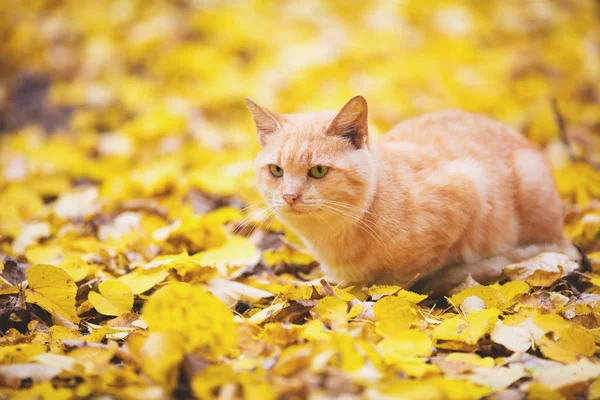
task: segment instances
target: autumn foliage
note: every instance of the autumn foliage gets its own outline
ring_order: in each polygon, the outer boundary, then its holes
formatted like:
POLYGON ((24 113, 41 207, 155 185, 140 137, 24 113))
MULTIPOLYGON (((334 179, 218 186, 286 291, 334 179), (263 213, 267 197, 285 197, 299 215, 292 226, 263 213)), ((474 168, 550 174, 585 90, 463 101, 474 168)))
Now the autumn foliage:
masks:
POLYGON ((600 398, 600 361, 597 354, 600 332, 600 44, 599 3, 591 0, 418 1, 146 1, 4 0, 0 2, 0 362, 0 398, 72 399, 103 395, 127 399, 196 398, 333 398, 474 399, 504 395, 517 399, 600 398), (398 286, 340 287, 329 284, 297 238, 265 210, 255 189, 252 163, 259 144, 243 100, 248 95, 285 112, 338 108, 357 93, 370 100, 371 133, 376 137, 404 118, 443 108, 461 108, 488 114, 517 128, 546 149, 565 205, 566 233, 588 256, 579 264, 552 252, 506 267, 502 281, 485 287, 470 279, 444 297, 429 297, 398 286))

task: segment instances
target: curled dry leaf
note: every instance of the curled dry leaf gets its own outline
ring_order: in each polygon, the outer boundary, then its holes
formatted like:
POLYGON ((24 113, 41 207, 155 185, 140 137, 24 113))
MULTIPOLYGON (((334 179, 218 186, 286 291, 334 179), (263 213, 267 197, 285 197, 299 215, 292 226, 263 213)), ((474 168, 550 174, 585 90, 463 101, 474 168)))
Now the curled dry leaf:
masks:
POLYGON ((1 384, 15 388, 19 388, 23 380, 31 379, 35 383, 46 381, 48 381, 61 373, 62 369, 49 365, 31 363, 29 364, 17 364, 0 366, 0 382, 1 384))
POLYGON ((54 213, 61 218, 69 219, 82 218, 93 214, 99 211, 100 207, 98 201, 99 193, 97 187, 87 187, 76 191, 64 193, 58 199, 54 205, 54 213))
POLYGON ((262 299, 270 298, 274 297, 274 294, 265 290, 258 289, 242 283, 218 278, 212 278, 207 284, 207 290, 209 291, 227 305, 230 306, 241 300, 251 302, 256 302, 262 299))
POLYGON ((532 329, 531 325, 532 323, 531 319, 528 319, 517 325, 506 325, 501 321, 497 321, 496 325, 492 330, 490 334, 493 341, 502 345, 513 352, 522 353, 528 351, 534 344, 534 342, 531 330, 532 329))
POLYGON ((491 369, 494 365, 494 360, 490 357, 481 357, 476 354, 466 353, 451 353, 445 356, 437 356, 432 359, 432 363, 440 368, 440 369, 446 376, 453 377, 463 376, 471 373, 477 369, 491 369))
POLYGON ((13 247, 13 251, 17 254, 23 254, 28 246, 38 243, 39 239, 46 237, 50 235, 50 227, 48 223, 44 222, 38 222, 25 225, 22 229, 20 235, 14 240, 13 247))
POLYGON ((507 265, 504 269, 504 274, 514 281, 524 281, 534 287, 545 287, 550 286, 563 277, 573 272, 578 268, 578 264, 567 256, 563 254, 555 253, 543 253, 533 258, 519 263, 507 265))
POLYGON ((484 310, 486 308, 485 303, 483 300, 476 296, 469 296, 463 300, 460 304, 460 308, 466 315, 472 312, 484 310))
POLYGON ((581 359, 578 362, 564 366, 558 366, 551 368, 541 368, 533 370, 532 373, 536 381, 552 389, 559 389, 566 386, 582 382, 585 382, 600 376, 600 364, 593 363, 586 359, 581 359))
POLYGON ((478 368, 474 370, 473 374, 466 378, 471 381, 482 386, 489 387, 497 391, 502 390, 507 388, 520 379, 527 375, 524 366, 519 364, 511 364, 506 367, 503 366, 486 369, 478 368))

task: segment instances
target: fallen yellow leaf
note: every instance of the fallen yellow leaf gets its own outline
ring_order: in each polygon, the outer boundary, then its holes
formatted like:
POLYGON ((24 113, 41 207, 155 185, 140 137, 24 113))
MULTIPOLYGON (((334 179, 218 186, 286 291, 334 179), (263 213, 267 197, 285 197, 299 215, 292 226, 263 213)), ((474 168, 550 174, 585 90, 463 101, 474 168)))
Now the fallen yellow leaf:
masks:
POLYGON ((90 264, 85 261, 80 257, 76 255, 68 255, 56 265, 61 268, 71 276, 76 283, 84 279, 90 274, 91 268, 90 264))
POLYGON ((373 311, 377 321, 377 326, 385 335, 398 335, 403 333, 406 329, 419 322, 420 318, 410 302, 402 298, 394 296, 387 296, 376 302, 373 311))
POLYGON ((88 299, 97 311, 104 315, 118 316, 129 312, 133 306, 134 297, 130 287, 121 282, 114 280, 100 282, 98 286, 99 293, 92 291, 88 293, 88 299))
POLYGON ((191 385, 193 392, 197 398, 204 399, 211 398, 215 389, 225 384, 236 380, 236 375, 229 365, 211 365, 201 371, 192 378, 191 385))
POLYGON ((347 302, 337 297, 327 296, 319 301, 319 303, 312 309, 312 313, 318 318, 326 324, 330 325, 335 331, 344 327, 347 323, 348 306, 347 302))
POLYGON ((239 236, 233 236, 227 240, 225 244, 217 248, 194 254, 191 258, 206 267, 213 267, 217 269, 221 275, 226 276, 235 275, 241 267, 257 264, 260 259, 260 254, 257 249, 247 238, 239 236))
POLYGON ((280 249, 269 249, 263 252, 263 258, 266 264, 272 266, 282 263, 289 265, 307 265, 315 261, 312 255, 304 251, 287 246, 280 249))
POLYGON ((0 277, 0 295, 10 294, 14 294, 19 293, 19 288, 13 285, 1 276, 0 277))
POLYGON ((126 284, 131 290, 134 295, 143 293, 149 290, 162 281, 169 275, 162 266, 161 266, 149 269, 139 269, 128 274, 120 276, 116 281, 126 284))
POLYGON ((483 300, 487 308, 501 308, 506 306, 510 306, 510 302, 516 295, 528 292, 530 289, 529 285, 525 282, 519 281, 511 281, 513 282, 508 282, 503 285, 496 284, 485 286, 473 286, 462 291, 450 297, 450 301, 457 306, 460 306, 467 297, 475 296, 483 300))
POLYGON ((176 332, 164 332, 160 333, 150 333, 147 337, 137 336, 133 336, 128 340, 128 344, 133 356, 137 359, 146 375, 155 381, 171 389, 176 385, 179 371, 179 364, 182 360, 184 356, 184 346, 183 337, 176 332))
POLYGON ((5 364, 19 364, 26 363, 31 358, 37 355, 42 353, 46 350, 46 346, 41 344, 33 343, 26 343, 22 344, 18 344, 0 347, 0 365, 5 364))
POLYGON ((496 309, 488 309, 472 313, 466 316, 458 315, 445 320, 433 330, 433 338, 440 340, 452 340, 464 342, 468 344, 475 344, 495 326, 500 312, 496 309))
POLYGON ((178 283, 165 286, 152 295, 142 309, 142 318, 148 323, 150 332, 175 332, 181 334, 184 339, 184 347, 186 352, 200 350, 211 356, 218 357, 230 350, 237 342, 237 328, 233 320, 233 315, 226 306, 215 297, 201 288, 178 283))
POLYGON ((596 347, 596 342, 594 336, 585 329, 573 324, 568 324, 559 331, 554 334, 547 334, 542 337, 540 344, 540 351, 547 357, 554 360, 566 363, 575 363, 586 357, 590 357, 595 353, 596 347))
POLYGON ((432 354, 433 345, 430 337, 426 333, 413 329, 408 329, 394 336, 387 337, 377 344, 377 346, 385 361, 388 362, 406 357, 426 357, 432 354))
POLYGON ((422 301, 427 298, 427 295, 420 294, 403 289, 401 286, 391 285, 374 285, 365 290, 365 293, 370 296, 375 300, 377 300, 385 295, 394 295, 407 301, 416 304, 422 301))
POLYGON ((77 291, 77 287, 70 276, 60 268, 48 265, 39 264, 30 267, 26 271, 28 286, 25 290, 26 302, 33 303, 38 305, 51 313, 55 312, 61 316, 72 322, 79 322, 75 307, 75 299, 77 291))

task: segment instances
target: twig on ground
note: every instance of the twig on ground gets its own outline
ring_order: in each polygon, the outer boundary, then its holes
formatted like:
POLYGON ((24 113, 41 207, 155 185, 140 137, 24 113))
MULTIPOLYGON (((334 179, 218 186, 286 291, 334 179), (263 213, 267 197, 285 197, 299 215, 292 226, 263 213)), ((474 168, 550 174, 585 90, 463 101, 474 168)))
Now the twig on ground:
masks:
POLYGON ((576 157, 571 146, 569 139, 567 135, 565 119, 559 108, 558 103, 555 97, 551 97, 551 103, 555 120, 559 130, 560 139, 566 147, 571 161, 576 161, 576 157))

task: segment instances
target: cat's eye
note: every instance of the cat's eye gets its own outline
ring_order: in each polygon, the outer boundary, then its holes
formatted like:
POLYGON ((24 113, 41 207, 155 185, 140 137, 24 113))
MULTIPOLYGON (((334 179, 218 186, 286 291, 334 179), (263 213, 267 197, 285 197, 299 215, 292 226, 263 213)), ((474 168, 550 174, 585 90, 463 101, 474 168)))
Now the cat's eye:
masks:
POLYGON ((277 165, 273 164, 269 164, 269 169, 272 175, 276 177, 280 177, 283 176, 283 169, 277 165))
POLYGON ((328 171, 328 167, 318 165, 320 166, 315 166, 310 169, 309 171, 309 175, 314 178, 319 179, 323 178, 327 173, 328 171))

